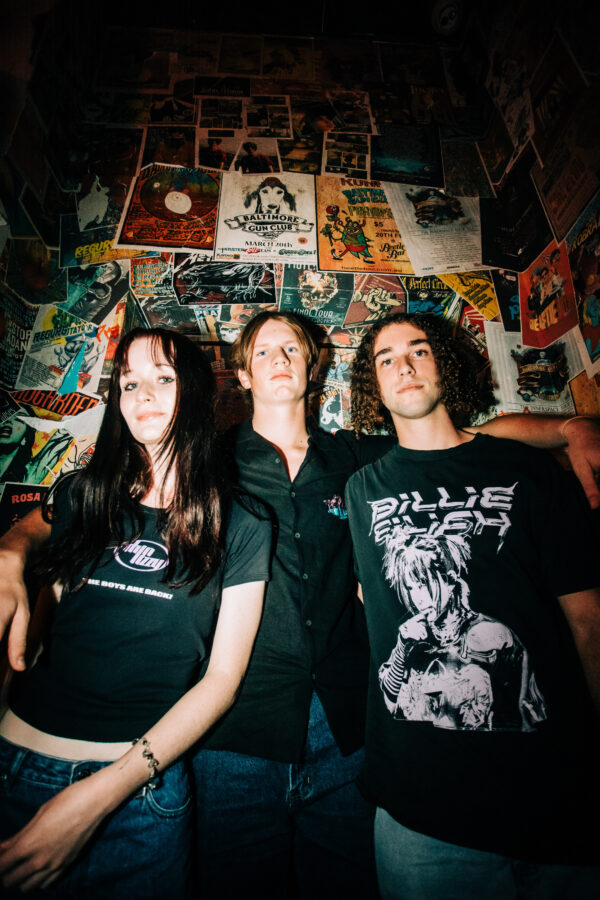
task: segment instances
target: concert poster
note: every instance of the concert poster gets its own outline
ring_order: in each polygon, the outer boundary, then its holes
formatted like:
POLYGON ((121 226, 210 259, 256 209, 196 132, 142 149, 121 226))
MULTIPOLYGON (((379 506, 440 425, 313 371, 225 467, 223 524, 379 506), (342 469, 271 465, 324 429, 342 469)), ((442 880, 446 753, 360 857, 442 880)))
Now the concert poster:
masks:
POLYGON ((522 342, 525 346, 544 348, 551 344, 578 325, 577 307, 566 243, 559 244, 552 242, 544 251, 519 277, 519 289, 521 313, 521 330, 522 342))
POLYGON ((316 180, 319 268, 325 271, 394 274, 411 274, 413 269, 390 205, 386 191, 387 187, 383 182, 331 176, 318 176, 316 180))
POLYGON ((371 178, 395 182, 427 185, 433 187, 444 187, 444 178, 438 129, 435 125, 382 125, 378 134, 371 137, 371 178))
POLYGON ((492 278, 491 272, 482 271, 440 275, 441 280, 477 310, 488 320, 494 319, 499 313, 499 307, 492 278))
POLYGON ((518 273, 504 269, 491 270, 492 278, 500 310, 501 319, 505 330, 509 332, 521 333, 518 273))
POLYGON ((231 260, 253 264, 280 262, 316 264, 315 207, 314 178, 303 174, 281 173, 274 175, 253 174, 243 175, 234 173, 223 173, 215 247, 215 260, 231 260))
POLYGON ((481 260, 481 228, 478 197, 453 196, 438 188, 390 183, 386 183, 386 191, 391 209, 400 230, 416 276, 424 276, 438 273, 472 271, 483 267, 481 260))
POLYGON ((211 306, 223 304, 231 304, 276 303, 273 267, 264 263, 198 261, 193 254, 176 254, 173 283, 178 302, 182 305, 206 304, 211 306))
POLYGON ((154 251, 145 251, 135 248, 114 249, 113 242, 117 231, 116 226, 110 226, 98 228, 91 228, 80 231, 77 214, 65 214, 60 216, 60 251, 59 260, 61 268, 79 267, 85 265, 93 265, 111 260, 122 259, 127 259, 138 256, 151 256, 155 255, 154 251))
POLYGON ((568 234, 566 240, 572 276, 576 293, 580 336, 579 341, 582 358, 588 376, 592 377, 600 373, 600 193, 598 193, 579 217, 568 234))
POLYGON ((213 250, 216 223, 220 173, 185 167, 160 164, 152 164, 143 168, 135 180, 117 234, 116 247, 144 247, 161 250, 169 248, 184 248, 192 250, 213 250))
POLYGON ((4 482, 0 499, 0 536, 4 534, 26 515, 40 505, 48 492, 49 487, 36 484, 32 484, 12 482, 4 482))
POLYGON ((287 265, 284 270, 279 306, 281 310, 287 310, 309 319, 313 322, 322 325, 339 325, 343 323, 354 292, 354 276, 349 273, 322 272, 312 267, 300 265, 287 265))
POLYGON ((520 340, 518 334, 505 332, 501 323, 485 322, 485 329, 487 344, 496 388, 497 410, 501 413, 528 412, 544 414, 574 415, 575 409, 568 383, 580 373, 582 366, 575 339, 568 333, 545 348, 525 346, 520 340))
POLYGON ((375 274, 355 274, 354 293, 343 323, 344 326, 354 325, 362 323, 370 323, 391 313, 406 311, 406 294, 400 278, 396 276, 375 274))
POLYGON ((402 280, 406 294, 407 312, 414 314, 430 314, 439 316, 450 322, 456 322, 460 314, 463 304, 459 296, 451 289, 437 276, 405 276, 402 280))
POLYGON ((159 297, 173 297, 173 262, 174 254, 167 252, 162 252, 156 256, 150 257, 135 258, 130 261, 130 285, 133 292, 138 298, 150 296, 159 297))

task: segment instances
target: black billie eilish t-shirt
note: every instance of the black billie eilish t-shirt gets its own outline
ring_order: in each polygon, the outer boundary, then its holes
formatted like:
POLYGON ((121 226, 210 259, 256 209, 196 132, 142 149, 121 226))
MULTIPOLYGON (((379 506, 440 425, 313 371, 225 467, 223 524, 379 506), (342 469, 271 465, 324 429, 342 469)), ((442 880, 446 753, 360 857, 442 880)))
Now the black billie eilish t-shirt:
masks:
POLYGON ((346 499, 359 579, 362 583, 371 650, 365 766, 361 783, 368 797, 409 828, 452 843, 531 859, 557 862, 588 858, 591 830, 582 809, 597 792, 597 724, 570 631, 556 597, 595 587, 599 580, 597 552, 585 502, 549 455, 514 442, 478 435, 472 441, 444 451, 413 451, 397 446, 380 460, 356 473, 347 484, 346 499))
MULTIPOLYGON (((157 527, 158 510, 143 506, 144 530, 140 538, 125 546, 106 550, 101 563, 80 590, 64 591, 57 608, 50 637, 36 665, 15 679, 9 703, 14 712, 31 725, 48 733, 69 738, 98 741, 128 741, 144 733, 197 681, 207 664, 223 588, 269 578, 271 535, 271 524, 233 502, 223 558, 219 571, 199 594, 189 595, 189 587, 174 588, 162 580, 167 563, 167 550, 157 527)), ((52 536, 63 530, 68 510, 69 478, 57 491, 52 536)))

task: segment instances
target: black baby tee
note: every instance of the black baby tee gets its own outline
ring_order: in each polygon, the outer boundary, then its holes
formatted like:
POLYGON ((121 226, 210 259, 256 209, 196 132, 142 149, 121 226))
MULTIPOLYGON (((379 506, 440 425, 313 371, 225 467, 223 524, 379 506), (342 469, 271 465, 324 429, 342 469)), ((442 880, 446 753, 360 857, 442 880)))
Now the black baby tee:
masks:
MULTIPOLYGON (((198 594, 190 595, 189 587, 175 588, 163 581, 168 552, 157 526, 158 510, 143 506, 144 530, 140 537, 125 546, 106 550, 99 566, 81 589, 64 592, 56 611, 51 634, 36 665, 15 679, 9 704, 15 713, 31 725, 50 734, 76 739, 107 742, 131 740, 148 730, 199 679, 208 663, 223 588, 251 582, 268 580, 272 524, 233 502, 226 537, 226 544, 220 568, 208 585, 198 594)), ((68 485, 57 492, 52 536, 65 527, 64 512, 68 507, 68 485)))

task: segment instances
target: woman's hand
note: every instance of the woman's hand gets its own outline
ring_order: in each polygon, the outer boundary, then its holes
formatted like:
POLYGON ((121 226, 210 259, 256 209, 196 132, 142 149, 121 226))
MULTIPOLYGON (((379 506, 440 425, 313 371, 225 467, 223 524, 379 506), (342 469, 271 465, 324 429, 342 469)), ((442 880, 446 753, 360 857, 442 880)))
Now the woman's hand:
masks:
POLYGON ((70 785, 41 807, 28 824, 12 837, 0 843, 0 873, 4 887, 18 887, 24 892, 37 888, 44 888, 52 884, 75 859, 107 813, 98 803, 98 792, 95 779, 99 772, 81 781, 70 785))

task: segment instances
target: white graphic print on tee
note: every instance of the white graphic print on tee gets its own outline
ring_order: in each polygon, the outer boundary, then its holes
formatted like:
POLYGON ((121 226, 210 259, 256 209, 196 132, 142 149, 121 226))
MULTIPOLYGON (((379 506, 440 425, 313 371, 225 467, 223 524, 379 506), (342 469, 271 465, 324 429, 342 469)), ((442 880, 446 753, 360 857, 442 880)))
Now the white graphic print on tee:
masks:
POLYGON ((511 730, 532 731, 546 716, 545 701, 537 686, 525 647, 510 627, 471 608, 468 574, 472 540, 485 529, 497 528, 499 553, 511 524, 509 515, 517 483, 509 487, 465 488, 464 499, 452 499, 446 489, 438 486, 435 502, 425 502, 417 491, 368 502, 371 508, 371 536, 384 550, 382 569, 386 582, 396 593, 402 607, 402 619, 391 655, 379 668, 379 683, 388 711, 397 719, 429 722, 438 727, 461 730, 511 730))

